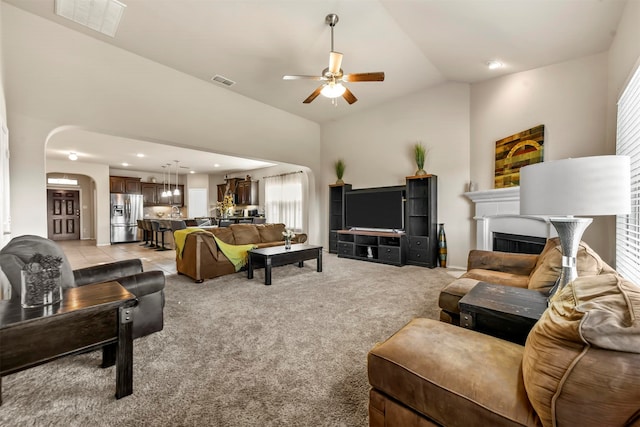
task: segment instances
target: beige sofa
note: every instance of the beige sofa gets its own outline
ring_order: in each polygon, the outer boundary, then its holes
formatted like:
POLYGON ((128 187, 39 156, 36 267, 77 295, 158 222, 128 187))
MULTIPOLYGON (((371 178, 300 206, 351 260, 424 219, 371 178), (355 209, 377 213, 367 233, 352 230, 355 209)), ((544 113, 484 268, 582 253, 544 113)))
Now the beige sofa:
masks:
POLYGON ((369 423, 370 427, 477 426, 542 426, 549 427, 578 426, 585 427, 640 426, 640 291, 640 287, 615 274, 580 277, 552 297, 550 306, 532 329, 524 346, 446 323, 428 319, 415 319, 383 343, 372 349, 368 356, 368 373, 371 386, 369 406, 369 423))
MULTIPOLYGON (((215 242, 214 235, 223 242, 232 245, 241 245, 252 244, 258 247, 264 247, 280 245, 284 245, 284 237, 282 233, 285 229, 285 225, 281 223, 273 224, 233 224, 228 227, 222 227, 189 233, 186 237, 182 250, 176 247, 176 261, 178 273, 186 275, 198 282, 236 272, 235 267, 223 253, 215 242)), ((296 243, 305 243, 308 235, 300 233, 291 242, 296 243)))

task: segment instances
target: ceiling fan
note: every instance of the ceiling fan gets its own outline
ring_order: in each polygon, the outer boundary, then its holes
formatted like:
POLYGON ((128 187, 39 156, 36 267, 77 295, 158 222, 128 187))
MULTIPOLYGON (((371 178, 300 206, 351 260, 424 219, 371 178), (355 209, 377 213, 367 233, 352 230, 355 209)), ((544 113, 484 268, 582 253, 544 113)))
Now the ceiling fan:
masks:
POLYGON ((312 102, 317 96, 321 94, 326 97, 334 99, 341 96, 350 104, 356 103, 357 99, 350 90, 342 84, 346 82, 384 81, 384 72, 355 73, 349 74, 344 74, 341 65, 343 54, 338 52, 334 51, 334 45, 333 30, 339 19, 336 14, 330 14, 326 16, 325 21, 331 28, 331 48, 329 60, 329 67, 324 69, 320 76, 298 75, 287 75, 283 76, 283 80, 300 80, 305 79, 316 80, 325 82, 306 98, 303 103, 307 104, 312 102))

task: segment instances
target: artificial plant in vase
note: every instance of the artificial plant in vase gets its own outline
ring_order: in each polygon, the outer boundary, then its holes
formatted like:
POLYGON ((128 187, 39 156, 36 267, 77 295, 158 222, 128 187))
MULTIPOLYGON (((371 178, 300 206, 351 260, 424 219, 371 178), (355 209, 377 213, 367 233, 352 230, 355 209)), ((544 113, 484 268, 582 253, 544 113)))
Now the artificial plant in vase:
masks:
POLYGON ((341 158, 335 162, 334 166, 337 178, 336 184, 344 184, 343 177, 345 170, 346 167, 344 162, 341 158))
POLYGON ((418 169, 415 173, 416 176, 426 175, 427 174, 424 168, 426 157, 427 150, 421 142, 417 142, 414 147, 414 153, 416 164, 418 169))

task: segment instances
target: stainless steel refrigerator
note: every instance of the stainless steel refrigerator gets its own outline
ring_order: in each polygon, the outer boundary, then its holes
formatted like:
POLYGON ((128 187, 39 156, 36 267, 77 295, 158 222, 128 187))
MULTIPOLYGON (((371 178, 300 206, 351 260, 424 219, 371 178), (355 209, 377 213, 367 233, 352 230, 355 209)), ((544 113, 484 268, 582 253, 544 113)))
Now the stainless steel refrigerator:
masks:
POLYGON ((112 193, 111 196, 111 243, 132 242, 138 241, 138 232, 137 219, 143 219, 143 195, 112 193))

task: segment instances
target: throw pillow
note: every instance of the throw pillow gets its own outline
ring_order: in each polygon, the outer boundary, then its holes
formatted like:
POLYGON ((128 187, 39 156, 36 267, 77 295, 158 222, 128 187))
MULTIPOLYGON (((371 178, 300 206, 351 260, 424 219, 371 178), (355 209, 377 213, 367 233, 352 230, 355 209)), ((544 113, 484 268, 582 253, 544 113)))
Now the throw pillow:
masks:
POLYGON ((580 277, 555 294, 548 308, 529 334, 524 350, 522 363, 524 384, 529 399, 544 426, 576 425, 585 426, 601 426, 626 425, 640 411, 640 318, 635 317, 640 313, 640 287, 615 274, 605 274, 596 276, 580 277))
POLYGON ((260 235, 261 242, 275 242, 283 240, 283 236, 282 232, 285 230, 285 225, 281 223, 275 223, 273 224, 265 224, 256 226, 258 231, 260 235))
MULTIPOLYGON (((540 255, 535 268, 529 278, 528 288, 542 291, 551 289, 560 275, 562 270, 562 249, 558 238, 548 239, 547 244, 540 255)), ((603 272, 613 272, 613 270, 601 259, 599 255, 584 242, 580 242, 577 254, 576 265, 578 276, 588 276, 601 274, 603 272)))
POLYGON ((260 242, 260 236, 257 229, 255 225, 251 224, 233 224, 229 227, 233 233, 235 242, 236 245, 253 244, 260 242))

